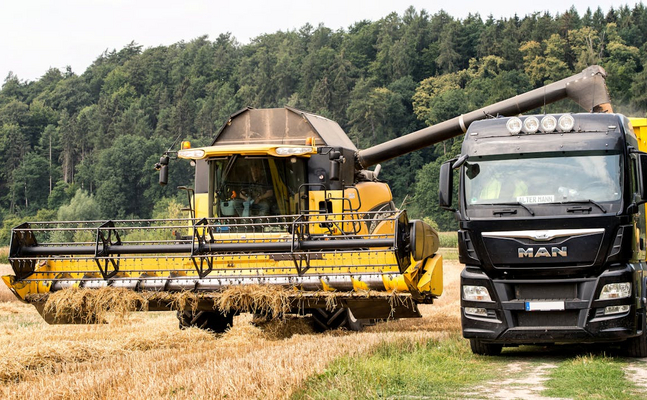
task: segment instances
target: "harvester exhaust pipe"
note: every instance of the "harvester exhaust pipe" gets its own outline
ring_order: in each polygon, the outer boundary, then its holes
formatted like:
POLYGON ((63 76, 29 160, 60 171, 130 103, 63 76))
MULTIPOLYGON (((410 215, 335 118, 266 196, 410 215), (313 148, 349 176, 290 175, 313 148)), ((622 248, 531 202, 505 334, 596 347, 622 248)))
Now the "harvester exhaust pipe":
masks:
POLYGON ((358 170, 365 169, 376 164, 443 141, 464 134, 471 123, 495 115, 510 116, 520 114, 566 98, 570 98, 588 111, 596 111, 611 112, 610 99, 605 82, 606 72, 602 67, 596 65, 586 68, 583 72, 526 93, 513 97, 454 118, 378 145, 357 152, 355 163, 358 170))

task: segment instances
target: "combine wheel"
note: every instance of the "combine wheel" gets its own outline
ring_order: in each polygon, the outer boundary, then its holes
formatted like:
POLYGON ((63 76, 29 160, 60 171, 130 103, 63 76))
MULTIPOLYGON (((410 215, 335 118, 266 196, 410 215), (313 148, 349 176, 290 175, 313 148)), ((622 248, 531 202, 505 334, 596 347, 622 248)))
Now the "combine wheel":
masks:
POLYGON ((310 309, 310 312, 314 321, 314 329, 319 332, 323 332, 327 330, 332 330, 342 328, 352 331, 362 331, 364 324, 364 320, 356 319, 349 308, 340 308, 330 311, 320 308, 310 309))
POLYGON ((196 327, 201 329, 210 330, 216 333, 222 333, 224 332, 233 325, 233 314, 225 314, 218 312, 198 311, 194 313, 190 310, 185 310, 183 311, 178 311, 177 314, 180 329, 185 329, 189 327, 196 327))
POLYGON ((503 346, 501 344, 485 343, 478 339, 470 339, 470 345, 471 349, 474 354, 491 356, 495 356, 500 354, 503 346))

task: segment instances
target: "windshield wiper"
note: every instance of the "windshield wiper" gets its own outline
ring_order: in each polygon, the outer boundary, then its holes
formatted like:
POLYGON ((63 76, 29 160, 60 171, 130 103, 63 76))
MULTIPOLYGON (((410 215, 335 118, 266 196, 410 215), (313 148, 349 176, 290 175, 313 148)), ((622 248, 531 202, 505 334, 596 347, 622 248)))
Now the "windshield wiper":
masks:
MULTIPOLYGON (((587 200, 579 200, 567 201, 555 203, 556 204, 591 204, 595 206, 600 209, 603 213, 607 213, 607 210, 602 205, 595 201, 590 199, 585 199, 587 200)), ((571 210, 574 211, 581 211, 579 210, 571 210)), ((566 211, 571 211, 570 209, 566 211)))
MULTIPOLYGON (((520 202, 509 202, 505 203, 480 203, 479 205, 500 206, 519 206, 523 208, 532 216, 536 215, 535 214, 529 207, 524 204, 520 202)), ((502 213, 501 211, 495 210, 492 214, 502 213)), ((504 211, 505 213, 505 210, 501 210, 504 211)))

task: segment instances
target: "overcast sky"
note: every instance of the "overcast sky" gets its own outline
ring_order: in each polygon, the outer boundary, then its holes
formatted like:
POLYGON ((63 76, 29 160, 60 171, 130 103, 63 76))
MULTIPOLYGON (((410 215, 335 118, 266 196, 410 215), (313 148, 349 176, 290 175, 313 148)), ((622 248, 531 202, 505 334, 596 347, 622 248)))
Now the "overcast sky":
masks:
POLYGON ((400 14, 410 5, 433 14, 443 9, 454 17, 463 19, 470 13, 479 13, 484 20, 491 13, 495 18, 549 11, 552 15, 565 12, 573 4, 582 15, 589 6, 594 11, 599 5, 605 13, 612 7, 627 4, 633 8, 637 1, 588 0, 498 1, 468 1, 460 0, 447 2, 408 0, 377 0, 367 1, 345 0, 320 0, 315 2, 284 0, 209 1, 203 0, 0 0, 0 86, 11 70, 22 80, 37 80, 51 67, 63 69, 68 65, 79 75, 105 50, 120 49, 133 40, 145 48, 161 45, 169 45, 183 40, 188 41, 202 35, 208 35, 212 40, 222 33, 231 32, 242 44, 263 33, 297 29, 307 23, 317 26, 320 22, 332 29, 346 28, 355 22, 365 19, 375 21, 393 12, 400 14))

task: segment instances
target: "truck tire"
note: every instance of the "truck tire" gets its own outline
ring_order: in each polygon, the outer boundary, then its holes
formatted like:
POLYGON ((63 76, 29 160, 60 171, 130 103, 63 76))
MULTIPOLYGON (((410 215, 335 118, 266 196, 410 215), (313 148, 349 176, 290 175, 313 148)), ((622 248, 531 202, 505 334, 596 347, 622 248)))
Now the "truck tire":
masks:
POLYGON ((309 310, 309 312, 312 316, 314 323, 314 330, 318 332, 323 332, 329 330, 344 328, 351 331, 361 331, 364 325, 362 320, 355 318, 349 308, 340 308, 330 311, 319 308, 309 310))
POLYGON ((646 320, 644 313, 641 317, 642 321, 642 335, 632 338, 631 338, 626 341, 626 349, 628 356, 640 358, 647 357, 647 332, 645 318, 646 320))
POLYGON ((177 315, 179 322, 179 328, 184 329, 192 327, 213 331, 215 333, 222 333, 224 332, 233 325, 233 314, 225 314, 218 312, 199 311, 195 312, 188 310, 178 311, 177 315))
POLYGON ((500 354, 502 350, 503 345, 499 344, 487 343, 482 342, 480 339, 470 339, 470 346, 473 354, 482 355, 492 356, 496 356, 500 354))

